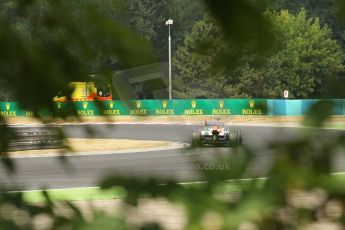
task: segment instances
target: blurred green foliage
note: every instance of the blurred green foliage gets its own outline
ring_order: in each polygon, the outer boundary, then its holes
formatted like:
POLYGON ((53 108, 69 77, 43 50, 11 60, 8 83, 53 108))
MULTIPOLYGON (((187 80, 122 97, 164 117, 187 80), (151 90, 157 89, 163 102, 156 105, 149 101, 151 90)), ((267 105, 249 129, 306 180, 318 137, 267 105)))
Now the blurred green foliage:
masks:
POLYGON ((51 99, 71 81, 82 81, 88 79, 90 74, 95 72, 100 73, 110 69, 110 60, 115 59, 128 67, 140 65, 151 62, 153 58, 153 51, 148 42, 140 37, 123 25, 112 20, 96 9, 87 1, 57 1, 39 0, 37 1, 1 1, 1 6, 0 25, 1 23, 0 40, 2 51, 0 62, 2 79, 6 79, 7 87, 16 92, 16 97, 23 107, 36 112, 43 108, 52 108, 51 99))
MULTIPOLYGON (((173 17, 173 10, 189 9, 179 16, 180 25, 186 32, 200 14, 187 6, 189 2, 167 1, 176 8, 171 9, 161 1, 129 1, 127 5, 122 1, 32 0, 2 0, 0 19, 0 78, 6 80, 7 87, 16 92, 17 99, 24 107, 37 111, 51 106, 51 98, 70 81, 85 79, 93 71, 111 74, 110 63, 118 62, 126 68, 152 62, 154 51, 148 40, 156 47, 161 43, 154 37, 165 30, 163 16, 157 18, 157 13, 172 10, 165 15, 173 17), (142 38, 119 22, 126 13, 120 9, 131 9, 129 24, 147 39, 142 38), (185 18, 190 18, 189 23, 182 25, 185 18), (156 27, 156 18, 162 25, 156 27), (145 17, 155 19, 146 22, 145 17)), ((234 150, 233 154, 216 158, 215 162, 232 164, 231 172, 224 170, 200 170, 200 180, 205 182, 197 186, 182 186, 173 180, 143 179, 114 175, 103 179, 100 185, 105 189, 120 185, 126 192, 125 203, 135 207, 142 198, 149 199, 163 198, 180 205, 185 209, 187 217, 186 229, 206 229, 204 220, 210 212, 218 217, 219 229, 284 229, 312 228, 315 223, 326 220, 341 229, 345 221, 343 213, 345 202, 343 181, 334 179, 328 175, 334 171, 332 161, 336 153, 344 153, 344 136, 335 136, 324 140, 320 129, 306 129, 304 133, 290 141, 271 144, 272 166, 267 174, 268 181, 259 187, 255 180, 244 183, 239 179, 248 176, 248 170, 257 160, 252 150, 245 146, 234 150), (237 192, 225 192, 229 179, 237 184, 237 192), (328 207, 336 207, 341 215, 327 215, 328 207), (307 203, 309 197, 316 198, 307 203)), ((217 89, 219 82, 212 80, 224 77, 224 72, 234 68, 234 63, 245 63, 241 73, 247 77, 241 82, 244 86, 238 90, 232 89, 219 96, 232 96, 251 86, 257 86, 272 78, 262 78, 264 72, 270 72, 259 67, 269 65, 272 76, 288 77, 283 88, 290 82, 293 87, 301 87, 298 92, 291 91, 295 97, 307 97, 316 91, 315 86, 343 70, 343 53, 335 41, 331 39, 330 30, 325 26, 320 26, 318 20, 307 18, 305 10, 294 16, 286 11, 262 13, 266 8, 254 1, 218 1, 204 0, 209 15, 195 25, 191 35, 185 39, 185 47, 178 51, 177 57, 186 56, 189 65, 198 65, 205 72, 193 74, 199 78, 197 84, 206 83, 217 89), (212 51, 213 60, 204 60, 205 48, 212 51), (285 72, 278 73, 276 69, 278 65, 285 72), (201 52, 190 56, 190 50, 201 52), (198 41, 202 48, 193 47, 198 41), (273 47, 281 50, 275 54, 273 47), (221 74, 214 76, 214 72, 221 74)), ((70 202, 54 203, 47 192, 42 192, 48 202, 38 204, 25 202, 21 193, 9 193, 4 188, 0 193, 0 229, 35 229, 40 217, 49 223, 46 229, 162 229, 158 223, 152 222, 134 226, 127 223, 125 208, 122 216, 113 217, 104 213, 94 212, 91 219, 86 218, 78 206, 70 202)), ((312 107, 305 120, 305 124, 317 128, 329 117, 332 106, 327 102, 321 102, 312 107)), ((1 127, 1 150, 6 151, 5 135, 7 125, 1 127)), ((193 68, 184 67, 185 74, 192 74, 193 68)), ((176 66, 181 69, 180 59, 176 58, 176 66)), ((7 164, 11 165, 10 158, 2 158, 7 164)), ((195 162, 199 164, 206 163, 196 157, 195 162)), ((220 82, 232 88, 232 82, 220 82)), ((278 95, 271 92, 264 95, 278 95)), ((196 87, 190 83, 190 89, 196 87)))

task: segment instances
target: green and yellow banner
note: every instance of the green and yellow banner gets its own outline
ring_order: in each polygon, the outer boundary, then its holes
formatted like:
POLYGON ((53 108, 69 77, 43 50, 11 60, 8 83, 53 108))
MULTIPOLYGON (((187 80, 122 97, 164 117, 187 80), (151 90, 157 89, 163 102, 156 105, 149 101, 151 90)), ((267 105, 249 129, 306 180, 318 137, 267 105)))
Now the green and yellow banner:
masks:
MULTIPOLYGON (((176 99, 172 100, 135 100, 123 101, 119 100, 107 101, 88 101, 66 102, 54 102, 54 116, 120 116, 124 115, 129 116, 158 116, 181 115, 193 116, 202 115, 256 115, 285 116, 301 116, 307 111, 309 107, 319 100, 282 100, 260 99, 176 99)), ((33 116, 33 112, 22 109, 16 102, 0 102, 0 115, 4 117, 33 116)), ((345 115, 345 100, 344 99, 333 100, 335 105, 334 111, 334 115, 345 115)))
POLYGON ((10 117, 25 116, 29 117, 33 116, 33 112, 31 111, 24 110, 20 108, 17 102, 0 102, 0 116, 6 117, 10 117))
POLYGON ((73 111, 69 114, 80 116, 98 116, 102 115, 107 116, 117 116, 121 115, 138 116, 147 116, 152 115, 156 116, 177 115, 186 115, 190 116, 199 115, 267 115, 267 105, 265 99, 177 99, 175 100, 138 100, 122 101, 116 100, 112 101, 98 102, 82 101, 65 103, 67 102, 56 102, 55 107, 58 112, 73 111))

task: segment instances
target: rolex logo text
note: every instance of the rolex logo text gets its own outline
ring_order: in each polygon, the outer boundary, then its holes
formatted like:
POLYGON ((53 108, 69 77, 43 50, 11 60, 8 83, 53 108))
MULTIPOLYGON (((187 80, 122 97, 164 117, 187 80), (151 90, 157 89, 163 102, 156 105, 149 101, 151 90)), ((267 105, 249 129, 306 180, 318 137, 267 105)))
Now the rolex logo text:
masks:
POLYGON ((162 109, 156 109, 155 111, 155 115, 173 115, 175 114, 174 109, 167 109, 168 105, 168 101, 164 100, 163 102, 162 100, 162 109))
POLYGON ((219 108, 215 109, 212 110, 212 115, 229 115, 231 114, 230 109, 224 109, 224 100, 220 100, 218 104, 219 104, 219 108))
POLYGON ((202 115, 204 114, 202 109, 196 109, 197 105, 197 101, 193 100, 192 99, 191 104, 192 109, 185 109, 184 111, 184 115, 202 115))
POLYGON ((242 115, 263 115, 263 113, 261 109, 257 108, 255 108, 255 102, 254 100, 250 100, 249 103, 249 107, 251 108, 247 109, 242 109, 242 115))

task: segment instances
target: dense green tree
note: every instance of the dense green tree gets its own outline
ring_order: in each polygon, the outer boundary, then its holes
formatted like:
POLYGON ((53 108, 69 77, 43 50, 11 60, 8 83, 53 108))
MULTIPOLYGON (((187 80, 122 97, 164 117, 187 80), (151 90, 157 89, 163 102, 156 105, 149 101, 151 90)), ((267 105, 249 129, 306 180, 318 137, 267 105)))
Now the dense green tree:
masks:
MULTIPOLYGON (((216 57, 213 55, 219 55, 222 49, 220 46, 225 47, 221 40, 222 34, 216 24, 211 22, 209 17, 205 17, 204 20, 200 21, 195 24, 191 33, 187 35, 184 41, 184 46, 179 48, 174 59, 173 60, 174 72, 177 76, 174 78, 175 84, 174 88, 178 89, 175 96, 187 98, 202 97, 218 97, 220 92, 216 90, 209 90, 209 87, 216 86, 208 80, 217 78, 213 75, 212 64, 216 57), (214 52, 206 54, 199 54, 200 48, 203 44, 209 45, 210 41, 215 44, 221 44, 217 47, 212 47, 214 52)), ((221 84, 221 82, 216 80, 214 84, 221 84)), ((218 87, 218 89, 224 87, 222 86, 218 87)))
POLYGON ((124 19, 125 23, 140 34, 152 42, 156 51, 159 61, 167 61, 168 49, 168 30, 165 21, 170 18, 174 20, 174 24, 172 27, 172 49, 174 53, 178 46, 182 44, 185 35, 192 27, 196 21, 202 19, 203 9, 202 1, 198 0, 187 1, 181 0, 170 0, 166 1, 150 0, 129 0, 124 3, 127 9, 127 13, 124 19))
POLYGON ((304 10, 295 16, 285 11, 277 13, 266 13, 273 23, 276 32, 279 36, 277 50, 262 56, 254 55, 251 46, 239 49, 232 45, 226 45, 222 40, 224 35, 217 23, 206 17, 195 25, 191 33, 186 37, 184 46, 180 47, 174 60, 176 77, 176 96, 181 97, 259 97, 280 98, 284 89, 289 89, 291 98, 305 98, 322 95, 325 88, 325 83, 343 71, 343 65, 344 55, 339 44, 331 38, 331 31, 327 26, 321 27, 318 19, 308 19, 304 10), (212 68, 219 58, 229 52, 245 54, 230 68, 212 68), (204 53, 200 53, 198 49, 204 45, 204 53))
MULTIPOLYGON (((273 61, 278 60, 280 64, 276 62, 269 68, 281 69, 281 72, 272 72, 270 79, 276 79, 277 85, 274 87, 279 87, 279 82, 284 87, 291 91, 293 97, 302 98, 306 98, 311 96, 318 97, 322 96, 324 88, 328 86, 324 84, 330 79, 337 77, 344 69, 343 63, 344 59, 344 54, 340 46, 336 41, 331 39, 331 31, 328 26, 320 27, 318 17, 315 20, 307 18, 305 12, 303 11, 294 17, 284 11, 278 16, 273 16, 273 20, 275 21, 280 34, 282 34, 282 47, 278 53, 270 58, 273 61)), ((283 88, 276 89, 276 94, 282 92, 283 88)))
MULTIPOLYGON (((159 61, 167 61, 168 49, 168 43, 167 39, 168 35, 168 30, 164 22, 171 17, 174 21, 174 25, 172 27, 172 35, 173 39, 172 44, 173 53, 183 42, 185 34, 189 32, 195 22, 201 19, 204 11, 204 3, 200 0, 185 1, 183 0, 170 0, 166 1, 152 0, 107 0, 103 1, 93 0, 88 0, 86 1, 71 1, 77 12, 79 3, 88 4, 95 8, 105 16, 114 21, 119 21, 128 26, 136 32, 151 42, 154 46, 156 55, 159 61)), ((10 0, 5 0, 6 4, 3 5, 11 5, 10 0)))
POLYGON ((155 26, 155 22, 154 20, 156 12, 157 11, 156 6, 153 1, 143 1, 133 0, 128 2, 130 15, 128 19, 129 23, 133 28, 134 30, 143 36, 152 41, 156 36, 155 26))
POLYGON ((275 1, 269 0, 267 6, 268 8, 276 10, 287 9, 291 12, 295 13, 299 12, 301 8, 304 8, 308 17, 319 17, 321 26, 328 25, 331 29, 333 33, 332 36, 337 39, 344 48, 345 40, 345 28, 343 23, 339 20, 340 18, 339 10, 341 1, 335 0, 302 0, 304 1, 296 0, 281 0, 275 1))

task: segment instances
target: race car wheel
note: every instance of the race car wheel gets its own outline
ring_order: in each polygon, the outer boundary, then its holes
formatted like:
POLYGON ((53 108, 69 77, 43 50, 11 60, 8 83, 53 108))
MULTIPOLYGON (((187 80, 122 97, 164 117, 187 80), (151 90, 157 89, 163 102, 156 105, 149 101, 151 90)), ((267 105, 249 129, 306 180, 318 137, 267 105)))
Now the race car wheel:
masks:
POLYGON ((238 131, 234 131, 229 133, 229 138, 230 146, 237 146, 242 144, 242 136, 240 132, 238 131))
POLYGON ((200 133, 198 132, 193 132, 192 141, 192 147, 197 147, 201 146, 201 142, 200 133))
POLYGON ((239 145, 242 145, 243 143, 242 133, 240 131, 239 136, 239 145))
POLYGON ((224 145, 226 147, 230 147, 230 141, 226 141, 224 145))

